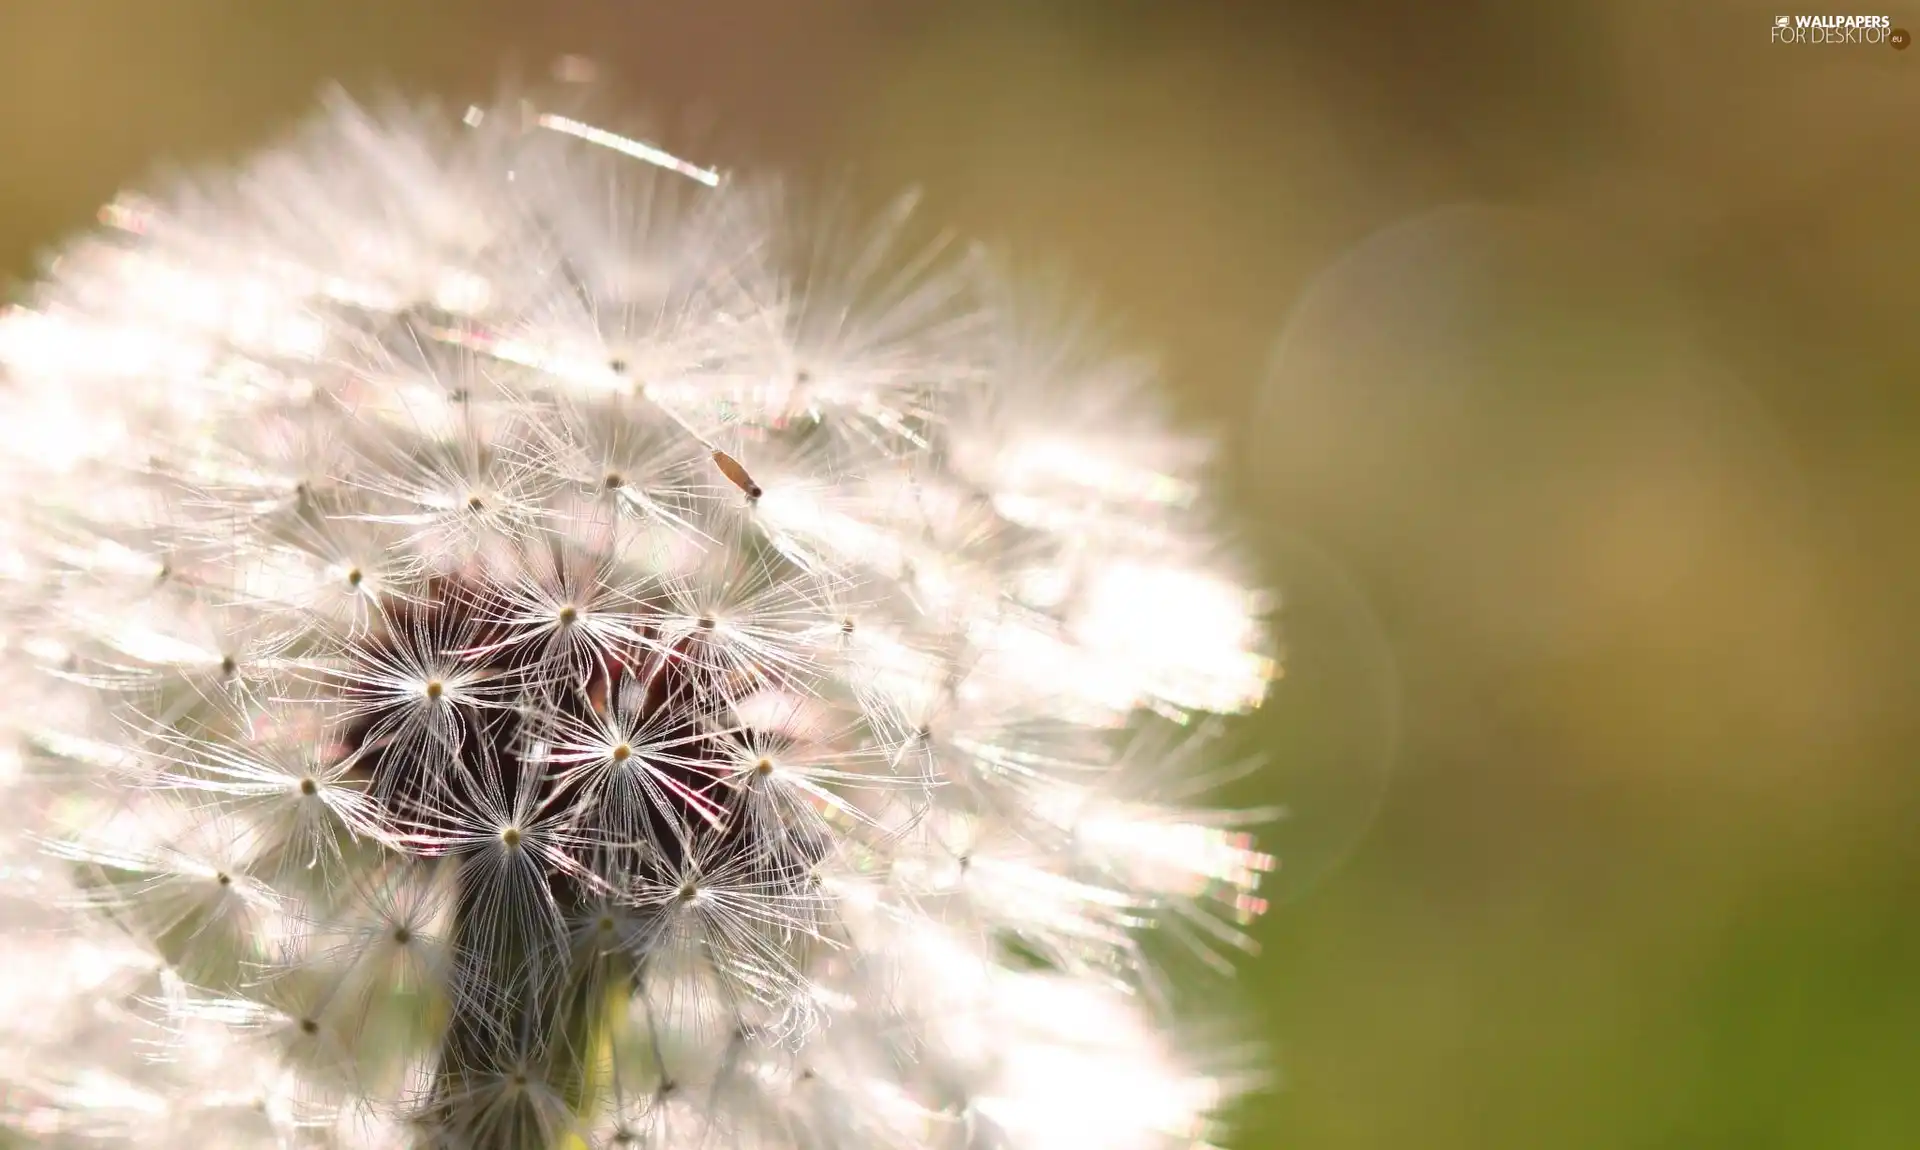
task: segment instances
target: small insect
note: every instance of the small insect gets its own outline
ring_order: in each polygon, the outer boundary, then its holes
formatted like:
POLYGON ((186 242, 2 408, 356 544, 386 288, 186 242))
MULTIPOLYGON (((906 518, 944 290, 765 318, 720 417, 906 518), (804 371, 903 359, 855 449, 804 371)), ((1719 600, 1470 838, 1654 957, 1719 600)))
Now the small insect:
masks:
POLYGON ((711 454, 715 464, 724 476, 747 496, 748 500, 758 500, 763 494, 763 490, 752 478, 745 468, 729 454, 719 449, 714 449, 711 454))

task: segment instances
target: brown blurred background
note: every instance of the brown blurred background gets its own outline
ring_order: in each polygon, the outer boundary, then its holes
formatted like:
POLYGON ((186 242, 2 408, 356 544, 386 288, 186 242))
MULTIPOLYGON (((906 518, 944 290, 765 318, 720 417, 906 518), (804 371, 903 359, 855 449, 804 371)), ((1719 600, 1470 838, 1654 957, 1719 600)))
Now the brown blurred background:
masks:
MULTIPOLYGON (((653 110, 735 156, 886 189, 921 184, 933 216, 1068 270, 1165 361, 1181 414, 1227 431, 1223 478, 1284 601, 1289 673, 1273 704, 1246 732, 1273 761, 1237 798, 1288 802, 1277 903, 1239 988, 1280 1066, 1280 1088, 1246 1106, 1234 1145, 1307 1150, 1676 1147, 1908 1149, 1920 1145, 1920 578, 1920 395, 1911 319, 1920 308, 1920 50, 1769 45, 1772 9, 1740 0, 1082 2, 406 0, 0 0, 0 269, 16 283, 102 200, 166 162, 212 161, 256 144, 308 108, 322 81, 474 99, 569 52, 592 54, 653 110)), ((1920 29, 1920 4, 1872 7, 1920 29)))

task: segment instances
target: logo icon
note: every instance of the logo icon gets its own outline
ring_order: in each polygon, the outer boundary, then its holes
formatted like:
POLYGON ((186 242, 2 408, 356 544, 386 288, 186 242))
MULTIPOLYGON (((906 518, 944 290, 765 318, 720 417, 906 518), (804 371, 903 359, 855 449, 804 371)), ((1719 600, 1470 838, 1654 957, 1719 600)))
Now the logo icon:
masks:
POLYGON ((1789 27, 1790 19, 1788 16, 1776 16, 1774 22, 1774 28, 1779 29, 1785 29, 1789 27))

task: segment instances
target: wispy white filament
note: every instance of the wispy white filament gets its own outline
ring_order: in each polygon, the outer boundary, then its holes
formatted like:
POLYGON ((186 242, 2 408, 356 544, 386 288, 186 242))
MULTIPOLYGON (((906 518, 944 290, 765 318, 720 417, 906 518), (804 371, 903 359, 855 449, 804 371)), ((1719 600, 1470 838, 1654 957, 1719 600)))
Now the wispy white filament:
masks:
POLYGON ((339 99, 302 135, 216 180, 110 206, 25 304, 0 315, 0 919, 0 1139, 55 1146, 826 1147, 1163 1150, 1204 1145, 1243 1072, 1167 1012, 1142 939, 1168 933, 1214 961, 1244 943, 1268 860, 1240 828, 1254 816, 1194 807, 1215 716, 1257 707, 1274 675, 1257 596, 1203 516, 1197 481, 1205 446, 1165 428, 1140 365, 1107 357, 1082 314, 1023 297, 982 257, 908 245, 904 207, 863 228, 611 132, 559 115, 368 113, 339 99))
MULTIPOLYGON (((687 177, 709 187, 717 187, 722 179, 717 171, 698 167, 669 153, 638 140, 615 133, 558 114, 541 114, 536 121, 540 127, 577 137, 687 177)), ((474 123, 470 115, 468 124, 474 123)))

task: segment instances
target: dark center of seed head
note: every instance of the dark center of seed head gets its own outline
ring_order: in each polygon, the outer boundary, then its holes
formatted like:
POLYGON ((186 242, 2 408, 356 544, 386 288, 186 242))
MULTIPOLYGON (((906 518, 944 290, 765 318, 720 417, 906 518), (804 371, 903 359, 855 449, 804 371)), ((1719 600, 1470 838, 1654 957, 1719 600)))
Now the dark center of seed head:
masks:
POLYGON ((349 586, 357 588, 361 585, 364 579, 364 574, 360 568, 355 567, 348 570, 346 574, 346 581, 349 586))
POLYGON ((392 932, 392 937, 394 942, 399 945, 404 946, 410 943, 412 936, 410 929, 405 926, 398 926, 392 932))
POLYGON ((310 1036, 316 1034, 319 1029, 319 1025, 316 1020, 309 1018, 302 1018, 299 1023, 299 1027, 302 1033, 310 1036))
POLYGON ((227 887, 231 885, 233 880, 231 875, 225 872, 218 872, 215 877, 216 883, 223 887, 227 887))
POLYGON ((623 487, 625 483, 624 477, 619 472, 608 472, 603 479, 603 487, 608 490, 617 490, 623 487))
POLYGON ((220 671, 223 676, 231 676, 235 674, 238 666, 237 661, 232 655, 223 655, 220 661, 220 671))
POLYGON ((770 775, 774 769, 774 763, 769 757, 760 757, 755 765, 755 769, 758 774, 762 776, 770 775))
POLYGON ((467 508, 473 512, 479 512, 485 509, 486 503, 485 499, 477 493, 469 495, 466 504, 467 508))
POLYGON ((578 609, 572 605, 565 605, 560 608, 557 614, 558 621, 561 626, 571 626, 578 620, 578 609))
MULTIPOLYGON (((727 684, 717 680, 695 653, 717 629, 716 613, 699 614, 697 630, 682 622, 672 658, 654 658, 653 638, 620 641, 576 675, 551 676, 527 644, 494 643, 496 600, 458 576, 428 585, 419 595, 383 602, 368 656, 386 666, 426 660, 445 674, 420 676, 408 695, 344 728, 338 765, 350 786, 366 786, 393 824, 453 834, 460 822, 447 816, 447 796, 466 809, 497 796, 522 809, 565 810, 569 842, 631 844, 638 837, 658 846, 631 860, 672 905, 702 901, 693 880, 683 882, 690 831, 713 836, 697 845, 731 859, 770 849, 759 821, 715 808, 715 800, 752 801, 719 785, 727 778, 753 777, 758 757, 739 759, 733 743, 704 726, 727 684), (543 751, 555 723, 576 730, 612 730, 598 761, 620 775, 645 760, 648 775, 664 781, 642 804, 598 802, 586 782, 543 751), (394 729, 430 719, 435 741, 391 738, 394 729), (648 730, 646 748, 673 745, 675 753, 656 762, 654 752, 617 735, 643 726, 648 730), (517 695, 480 706, 474 692, 491 693, 489 684, 522 688, 517 695), (446 649, 442 635, 479 638, 470 648, 446 649), (457 658, 457 668, 435 661, 457 658)), ((504 857, 548 867, 559 859, 551 843, 531 851, 526 826, 501 824, 492 833, 504 857)), ((550 605, 549 628, 572 606, 576 628, 587 621, 578 601, 550 605)), ((811 846, 782 835, 778 846, 811 854, 811 846)), ((326 794, 332 775, 314 774, 317 789, 326 794)), ((571 877, 550 876, 575 895, 571 877)))
POLYGON ((317 794, 319 788, 317 782, 314 778, 308 777, 300 780, 299 789, 302 795, 309 796, 313 796, 317 794))

